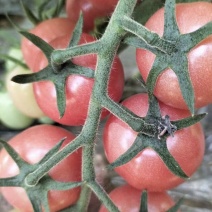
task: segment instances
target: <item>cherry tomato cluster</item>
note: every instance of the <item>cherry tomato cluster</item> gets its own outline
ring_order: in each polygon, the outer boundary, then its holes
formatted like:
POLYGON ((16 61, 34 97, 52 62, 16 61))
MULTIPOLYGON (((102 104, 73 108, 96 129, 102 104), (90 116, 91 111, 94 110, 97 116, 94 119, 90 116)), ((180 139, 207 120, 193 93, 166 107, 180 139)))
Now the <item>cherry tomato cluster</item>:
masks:
MULTIPOLYGON (((51 81, 41 81, 31 84, 20 85, 11 81, 12 76, 20 74, 38 73, 48 65, 48 61, 44 53, 29 40, 23 38, 21 42, 21 49, 24 61, 30 69, 25 69, 20 66, 12 67, 6 78, 7 93, 0 93, 0 120, 13 129, 15 124, 14 117, 17 116, 18 123, 22 123, 18 128, 26 128, 31 125, 34 119, 46 116, 60 124, 70 126, 82 126, 86 121, 94 80, 80 75, 71 75, 65 80, 66 106, 64 115, 60 117, 57 104, 57 91, 51 81), (10 117, 5 115, 5 109, 9 110, 10 117), (14 113, 17 109, 20 114, 14 113), (14 118, 11 123, 10 116, 14 118)), ((148 212, 165 212, 175 204, 166 191, 175 187, 185 181, 171 172, 153 149, 147 147, 127 163, 114 169, 128 184, 117 188, 108 195, 121 212, 139 211, 141 194, 143 190, 148 190, 148 212)), ((96 18, 109 17, 112 13, 119 0, 112 0, 103 2, 96 0, 66 0, 66 7, 67 17, 58 17, 43 21, 29 31, 33 34, 38 36, 55 49, 63 49, 67 48, 81 11, 83 15, 84 25, 79 44, 93 43, 97 39, 88 33, 95 28, 95 22, 96 18)), ((66 138, 63 147, 73 140, 75 136, 61 127, 49 125, 40 125, 28 128, 13 138, 9 142, 22 159, 31 164, 37 164, 62 138, 66 138)), ((203 159, 205 146, 203 129, 199 123, 180 130, 167 137, 167 148, 188 178, 197 170, 203 159)), ((191 50, 188 56, 189 72, 195 95, 195 107, 199 108, 207 105, 212 102, 212 89, 210 85, 212 78, 212 35, 205 39, 191 50)), ((168 69, 159 76, 153 93, 159 101, 159 105, 162 117, 168 115, 171 121, 179 120, 191 116, 180 90, 177 77, 172 70, 168 69)), ((111 164, 123 154, 130 149, 138 134, 122 120, 111 114, 106 122, 103 133, 103 145, 106 157, 111 164)), ((176 19, 181 33, 187 33, 196 30, 212 20, 212 3, 196 2, 194 3, 184 3, 176 5, 176 19)), ((48 175, 56 181, 67 182, 81 180, 81 164, 82 158, 81 149, 78 149, 50 171, 48 175)), ((108 83, 108 96, 117 103, 121 100, 124 89, 124 70, 119 56, 115 56, 110 72, 108 83)), ((48 199, 51 211, 59 211, 75 203, 80 196, 80 189, 76 188, 66 191, 49 191, 48 199)), ((31 204, 24 190, 18 187, 3 187, 0 191, 7 201, 16 208, 24 212, 33 211, 31 204)), ((139 117, 144 117, 148 114, 149 103, 147 94, 140 93, 126 99, 120 104, 139 117)), ((154 54, 144 49, 136 49, 136 55, 137 65, 142 77, 146 81, 155 58, 154 54)), ((18 167, 6 151, 2 150, 0 154, 0 178, 12 177, 18 174, 18 167)), ((160 8, 147 22, 145 26, 149 29, 156 32, 161 36, 163 35, 164 21, 164 8, 160 8)), ((71 60, 74 64, 91 69, 95 72, 98 59, 96 53, 75 57, 71 60)), ((101 119, 105 118, 110 112, 104 108, 101 113, 101 119)), ((107 211, 102 204, 99 212, 107 211)))

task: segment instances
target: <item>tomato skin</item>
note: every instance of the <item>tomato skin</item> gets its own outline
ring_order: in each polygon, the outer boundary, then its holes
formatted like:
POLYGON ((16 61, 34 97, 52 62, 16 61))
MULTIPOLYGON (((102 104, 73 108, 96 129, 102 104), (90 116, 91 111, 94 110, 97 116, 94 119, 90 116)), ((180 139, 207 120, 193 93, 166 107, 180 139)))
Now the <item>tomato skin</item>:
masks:
MULTIPOLYGON (((66 109, 65 114, 61 119, 57 108, 56 97, 56 92, 53 84, 49 81, 37 82, 33 84, 35 96, 40 107, 46 115, 52 119, 57 122, 65 125, 76 126, 83 125, 85 121, 87 116, 88 106, 94 82, 94 79, 89 79, 82 76, 76 75, 70 75, 66 81, 66 109)), ((116 57, 113 64, 111 76, 109 80, 108 91, 110 97, 115 101, 119 101, 122 95, 123 90, 124 86, 124 77, 123 68, 120 60, 116 57)), ((72 60, 75 64, 91 68, 91 69, 95 70, 97 60, 97 56, 93 54, 76 57, 72 60)), ((67 47, 69 40, 69 35, 65 35, 56 39, 50 43, 55 49, 67 47)), ((47 65, 47 61, 43 54, 39 54, 37 58, 38 63, 36 65, 33 70, 35 72, 39 71, 47 65)), ((93 37, 87 34, 82 34, 80 43, 90 42, 95 41, 93 37)), ((103 110, 102 114, 102 118, 109 114, 107 110, 103 110)))
POLYGON ((23 68, 19 66, 15 66, 17 67, 15 68, 10 72, 9 73, 6 78, 6 84, 7 90, 14 103, 14 104, 18 109, 20 111, 27 116, 34 118, 39 118, 44 116, 43 112, 42 112, 37 103, 34 95, 32 83, 23 84, 19 84, 12 81, 11 80, 12 77, 21 74, 30 74, 33 72, 31 71, 23 68))
MULTIPOLYGON (((12 138, 9 142, 12 146, 20 155, 24 160, 32 164, 39 162, 47 152, 63 138, 67 136, 67 138, 62 146, 63 147, 76 137, 70 132, 62 128, 50 125, 36 125, 38 126, 31 127, 12 138)), ((64 182, 81 181, 81 150, 78 150, 65 159, 51 170, 50 169, 49 175, 54 179, 58 181, 64 182)), ((62 191, 50 191, 48 195, 51 212, 60 210, 76 202, 79 196, 80 192, 80 188, 70 189, 72 190, 62 191)), ((29 201, 24 189, 19 187, 2 187, 1 192, 4 197, 10 204, 19 209, 23 212, 33 212, 32 207, 29 201)), ((0 153, 0 159, 1 163, 0 170, 0 178, 15 176, 19 171, 17 166, 5 150, 3 149, 0 153)))
MULTIPOLYGON (((195 97, 195 107, 198 108, 205 106, 212 102, 212 89, 211 85, 212 77, 212 35, 205 39, 195 47, 188 53, 188 60, 189 72, 192 83, 194 89, 195 97)), ((176 8, 176 12, 177 22, 181 33, 183 34, 191 32, 196 30, 208 22, 212 21, 212 4, 205 2, 195 2, 191 3, 187 3, 177 4, 176 8)), ((178 108, 184 109, 188 109, 188 108, 182 96, 177 78, 173 71, 170 68, 161 74, 157 80, 154 92, 158 99, 168 105, 178 108)), ((141 49, 137 49, 136 56, 137 64, 141 74, 146 82, 148 75, 153 63, 155 58, 154 54, 146 50, 141 49)), ((155 13, 147 22, 145 26, 149 29, 156 32, 162 37, 164 26, 164 7, 155 13)))
MULTIPOLYGON (((29 32, 38 36, 48 43, 52 40, 59 36, 61 36, 65 34, 69 34, 71 35, 75 26, 75 22, 72 22, 70 19, 58 17, 58 18, 49 19, 40 23, 32 29, 29 32)), ((23 57, 26 63, 31 70, 37 62, 35 59, 35 57, 41 50, 30 41, 26 38, 23 38, 21 44, 21 48, 23 55, 23 57)))
MULTIPOLYGON (((127 184, 116 188, 109 193, 110 198, 111 198, 114 203, 118 208, 120 212, 139 212, 140 206, 140 202, 142 191, 134 188, 127 184)), ((151 212, 164 212, 171 208, 174 204, 174 202, 168 194, 164 191, 165 192, 148 192, 148 211, 151 212)), ((108 212, 108 210, 102 205, 99 211, 100 212, 108 212)))
POLYGON ((83 31, 86 32, 92 31, 94 29, 95 19, 105 17, 111 15, 118 1, 119 0, 113 0, 105 1, 103 5, 102 1, 90 0, 77 0, 79 1, 73 0, 67 0, 66 3, 66 12, 68 16, 71 20, 76 22, 77 21, 79 17, 80 11, 82 11, 83 17, 83 23, 84 21, 83 27, 83 31))
MULTIPOLYGON (((132 186, 138 189, 146 189, 149 191, 161 191, 173 188, 184 181, 180 178, 171 173, 155 151, 149 148, 147 148, 141 152, 134 158, 126 164, 115 169, 116 172, 121 176, 132 186)), ((200 124, 199 123, 175 132, 174 137, 169 136, 167 140, 167 146, 169 151, 183 170, 188 176, 192 175, 200 165, 204 155, 204 134, 200 124)), ((134 141, 136 137, 137 133, 130 128, 127 124, 118 119, 114 116, 110 116, 105 126, 103 138, 104 140, 104 147, 107 159, 110 163, 115 161, 120 156, 127 151, 134 141)), ((132 96, 123 102, 123 105, 139 116, 143 117, 146 115, 148 107, 148 98, 146 94, 138 94, 132 96)), ((171 120, 176 120, 190 116, 189 111, 173 108, 162 103, 160 103, 160 108, 162 112, 162 116, 168 114, 171 120)))

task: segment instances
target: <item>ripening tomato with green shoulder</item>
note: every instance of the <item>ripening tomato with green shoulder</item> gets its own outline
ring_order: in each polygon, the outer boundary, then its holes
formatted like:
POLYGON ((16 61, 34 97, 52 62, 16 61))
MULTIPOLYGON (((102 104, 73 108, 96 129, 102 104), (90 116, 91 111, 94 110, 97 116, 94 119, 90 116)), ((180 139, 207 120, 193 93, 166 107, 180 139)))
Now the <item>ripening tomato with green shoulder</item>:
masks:
MULTIPOLYGON (((92 91, 92 88, 94 83, 94 79, 84 77, 79 75, 73 74, 67 78, 65 87, 66 91, 66 107, 64 116, 61 119, 60 117, 57 105, 56 92, 55 88, 52 82, 48 81, 44 81, 33 83, 34 90, 35 96, 39 106, 46 115, 55 121, 62 124, 72 126, 76 126, 83 125, 87 117, 88 107, 92 91)), ((115 56, 112 66, 108 84, 108 94, 114 101, 118 102, 122 96, 124 85, 124 74, 122 64, 119 58, 115 56)), ((95 70, 97 61, 97 54, 89 54, 75 57, 71 60, 74 64, 90 68, 95 70)), ((56 49, 63 49, 67 47, 70 39, 70 37, 68 34, 57 38, 49 43, 56 49)), ((43 54, 39 53, 37 56, 37 62, 32 71, 37 72, 43 69, 47 64, 47 60, 43 54)), ((83 33, 80 40, 79 44, 87 43, 95 41, 95 38, 88 34, 83 33)), ((104 108, 100 117, 103 118, 110 113, 106 110, 104 108)))
POLYGON ((12 81, 11 82, 12 77, 20 74, 30 74, 33 72, 28 69, 26 69, 20 66, 16 66, 13 70, 8 73, 6 77, 6 87, 9 94, 14 103, 14 104, 18 109, 20 111, 27 116, 34 118, 39 118, 44 116, 44 114, 40 108, 39 107, 37 103, 34 95, 32 83, 22 84, 16 83, 12 81))
MULTIPOLYGON (((202 41, 196 46, 188 53, 188 61, 189 73, 191 81, 193 86, 195 97, 195 107, 198 108, 208 105, 212 102, 212 88, 211 84, 212 78, 212 35, 206 38, 202 41)), ((176 18, 179 29, 182 34, 193 32, 209 22, 212 22, 212 3, 206 2, 194 2, 192 3, 182 3, 176 5, 176 18)), ((178 108, 184 109, 188 109, 188 108, 183 98, 179 85, 177 77, 171 69, 166 69, 158 78, 155 87, 154 92, 155 96, 161 101, 171 106, 178 108)), ((147 50, 141 49, 137 49, 136 56, 137 64, 141 74, 145 81, 146 81, 152 66, 155 59, 155 55, 147 50)), ((164 29, 164 7, 155 13, 147 22, 145 26, 152 31, 157 33, 162 36, 164 29)))
MULTIPOLYGON (((127 184, 120 186, 112 190, 109 194, 110 197, 114 203, 118 208, 120 212, 139 212, 140 210, 140 203, 142 192, 141 190, 138 190, 127 184)), ((173 200, 168 194, 168 193, 164 191, 162 192, 148 192, 148 198, 147 203, 148 211, 151 212, 165 212, 169 210, 175 204, 173 200)), ((99 211, 100 212, 108 212, 108 210, 102 205, 99 211)))
MULTIPOLYGON (((175 175, 170 171, 156 152, 150 148, 146 148, 135 156, 132 160, 125 164, 116 168, 115 171, 126 180, 128 184, 138 189, 146 189, 149 191, 161 191, 171 189, 184 182, 183 179, 175 175)), ((204 134, 200 123, 182 129, 175 132, 173 136, 169 136, 166 141, 168 150, 178 163, 186 175, 190 177, 198 168, 203 160, 205 144, 204 134)), ((107 121, 104 130, 103 138, 104 142, 104 148, 107 159, 111 163, 113 162, 128 150, 136 139, 137 133, 134 131, 124 122, 112 115, 111 115, 107 121)), ((124 106, 137 115, 141 117, 145 117, 149 107, 147 94, 136 94, 123 101, 123 106, 124 106)), ((168 115, 171 120, 178 120, 190 116, 189 110, 183 110, 171 107, 159 101, 159 103, 162 116, 168 115)), ((157 142, 162 142, 159 138, 157 142)))
MULTIPOLYGON (((33 34, 42 38, 42 39, 48 43, 52 40, 56 38, 65 34, 69 34, 71 36, 72 33, 76 23, 67 18, 57 17, 58 18, 54 18, 46 20, 42 22, 41 22, 32 29, 29 32, 33 34)), ((21 48, 23 55, 24 60, 28 66, 31 70, 37 62, 35 59, 37 53, 41 51, 38 47, 34 45, 31 41, 26 38, 23 38, 21 42, 21 48)))
MULTIPOLYGON (((75 137, 72 133, 60 127, 49 125, 38 125, 27 129, 18 134, 11 139, 9 143, 18 153, 22 159, 31 164, 38 163, 62 138, 66 138, 61 148, 62 148, 72 141, 75 137)), ((81 181, 81 149, 78 149, 70 155, 49 171, 50 177, 59 182, 74 182, 81 181)), ((48 194, 48 198, 50 209, 53 212, 59 211, 75 203, 79 197, 80 193, 80 188, 78 187, 73 189, 62 191, 51 190, 48 194)), ((3 196, 13 207, 18 209, 22 212, 33 212, 32 206, 24 189, 20 187, 1 187, 0 189, 3 196)), ((0 153, 0 178, 6 178, 11 177, 17 175, 19 171, 18 167, 6 151, 3 148, 0 153)))

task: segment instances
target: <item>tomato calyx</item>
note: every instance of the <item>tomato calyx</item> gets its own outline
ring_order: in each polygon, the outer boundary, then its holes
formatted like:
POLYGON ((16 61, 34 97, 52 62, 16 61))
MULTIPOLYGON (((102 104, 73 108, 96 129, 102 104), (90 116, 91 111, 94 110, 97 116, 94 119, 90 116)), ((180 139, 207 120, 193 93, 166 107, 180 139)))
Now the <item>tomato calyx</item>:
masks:
POLYGON ((67 182, 69 183, 59 182, 54 180, 47 174, 36 180, 36 182, 30 182, 30 176, 33 176, 33 172, 40 168, 39 167, 44 165, 46 161, 48 161, 52 156, 58 152, 63 143, 65 139, 65 137, 47 153, 38 163, 34 164, 30 164, 23 160, 15 150, 6 142, 0 139, 0 143, 5 149, 15 162, 19 168, 20 171, 19 174, 13 177, 5 178, 0 178, 0 187, 23 187, 25 190, 30 200, 33 207, 34 211, 42 211, 42 205, 45 211, 50 211, 49 207, 48 198, 48 192, 51 190, 68 190, 82 185, 82 182, 67 182))
MULTIPOLYGON (((40 71, 36 73, 19 75, 13 77, 12 80, 17 83, 28 83, 42 81, 46 80, 54 83, 56 89, 57 95, 57 103, 59 112, 61 118, 64 115, 66 106, 65 82, 70 75, 75 74, 83 76, 89 78, 94 78, 94 72, 92 69, 74 64, 71 60, 65 62, 61 64, 56 64, 52 63, 51 58, 54 48, 37 36, 28 32, 21 31, 19 32, 32 42, 42 50, 48 60, 49 64, 45 68, 40 71), (57 76, 60 75, 60 77, 57 76)), ((80 18, 75 28, 73 35, 67 48, 75 46, 79 41, 82 30, 82 15, 80 18)))
POLYGON ((153 149, 160 157, 171 172, 178 176, 182 178, 189 178, 183 171, 178 163, 168 150, 166 142, 169 135, 174 136, 174 132, 181 129, 192 125, 198 122, 203 118, 204 118, 206 114, 199 114, 179 120, 175 121, 170 121, 168 114, 163 117, 161 115, 159 104, 157 100, 153 95, 149 95, 149 108, 146 117, 142 118, 150 125, 154 125, 158 131, 154 134, 149 134, 145 132, 139 132, 135 140, 129 149, 117 159, 113 163, 109 164, 108 169, 112 169, 125 164, 131 160, 142 151, 147 148, 153 149))
POLYGON ((164 35, 159 39, 158 35, 147 31, 144 37, 140 38, 143 33, 143 26, 141 26, 133 20, 128 20, 128 25, 132 28, 130 32, 135 35, 127 37, 124 41, 126 44, 134 46, 138 48, 143 48, 148 50, 155 54, 156 58, 151 69, 146 82, 148 88, 150 93, 153 94, 157 78, 164 71, 168 68, 170 68, 174 71, 177 76, 180 86, 181 91, 184 99, 191 113, 194 114, 194 92, 193 88, 188 71, 188 60, 187 55, 191 49, 207 37, 212 34, 212 21, 202 27, 193 32, 185 34, 181 34, 176 21, 174 0, 167 0, 165 4, 164 35))

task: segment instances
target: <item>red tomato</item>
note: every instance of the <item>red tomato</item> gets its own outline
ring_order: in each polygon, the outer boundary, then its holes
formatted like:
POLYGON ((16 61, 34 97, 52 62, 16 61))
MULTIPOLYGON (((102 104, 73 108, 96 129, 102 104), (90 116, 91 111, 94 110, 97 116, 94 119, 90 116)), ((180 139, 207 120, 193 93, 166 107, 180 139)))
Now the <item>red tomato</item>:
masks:
MULTIPOLYGON (((20 155, 23 159, 29 163, 34 164, 40 161, 49 150, 58 143, 58 141, 65 137, 67 137, 66 141, 64 142, 63 147, 69 143, 70 141, 74 139, 74 135, 68 131, 62 128, 50 125, 36 125, 38 126, 31 127, 12 138, 9 142, 12 146, 20 155)), ((51 170, 50 169, 49 175, 57 181, 65 182, 80 181, 81 179, 81 150, 78 150, 65 159, 51 170)), ((49 204, 52 211, 57 211, 67 207, 72 204, 76 202, 79 196, 80 192, 80 188, 70 189, 72 190, 62 191, 50 191, 48 195, 49 199, 49 204)), ((4 197, 10 204, 19 209, 23 212, 32 212, 33 210, 30 202, 26 194, 24 189, 19 187, 2 187, 1 192, 4 197)), ((17 175, 19 171, 18 167, 5 150, 3 149, 0 153, 0 159, 1 163, 0 168, 0 178, 11 177, 17 175)))
MULTIPOLYGON (((54 19, 49 19, 40 23, 34 28, 30 30, 30 33, 34 34, 42 38, 44 41, 49 42, 57 37, 61 36, 65 34, 69 34, 71 35, 73 30, 75 26, 75 22, 73 22, 69 19, 65 18, 52 18, 54 19)), ((24 38, 23 37, 21 44, 21 48, 23 55, 23 57, 26 63, 31 70, 34 66, 34 63, 38 63, 35 61, 35 57, 39 51, 40 52, 42 51, 30 41, 28 39, 24 38)))
MULTIPOLYGON (((211 85, 212 77, 212 36, 209 36, 200 43, 189 52, 188 57, 189 72, 191 80, 193 85, 195 96, 195 107, 199 108, 208 104, 212 102, 212 89, 211 85)), ((195 2, 193 3, 184 3, 176 5, 176 16, 178 25, 181 33, 183 34, 191 32, 196 30, 207 23, 212 21, 212 4, 205 2, 195 2)), ((167 104, 171 106, 183 109, 188 109, 186 104, 182 96, 177 78, 173 71, 170 68, 160 75, 157 81, 155 88, 154 93, 158 99, 167 104)), ((136 57, 138 66, 142 76, 146 80, 155 58, 154 54, 146 50, 141 49, 137 49, 136 57)), ((164 7, 155 13, 146 23, 146 27, 162 36, 164 28, 164 7)))
POLYGON ((74 21, 76 22, 77 21, 79 17, 80 11, 82 11, 84 23, 83 28, 84 32, 88 32, 94 29, 94 25, 95 19, 108 16, 112 13, 118 1, 119 0, 111 0, 103 2, 98 0, 77 0, 79 1, 73 0, 67 0, 66 3, 66 12, 69 18, 74 21))
MULTIPOLYGON (((117 207, 119 208, 120 212, 139 212, 140 206, 140 202, 142 191, 136 189, 128 185, 124 185, 114 189, 109 195, 112 200, 117 207)), ((148 192, 148 211, 151 212, 164 212, 171 208, 174 204, 174 202, 168 194, 164 191, 165 192, 148 192)), ((108 212, 108 210, 102 205, 99 211, 100 212, 108 212)))
MULTIPOLYGON (((87 116, 88 106, 91 94, 94 81, 93 79, 89 79, 82 76, 76 75, 72 75, 67 78, 66 84, 66 108, 65 115, 60 119, 59 113, 57 108, 56 97, 56 92, 54 86, 50 81, 46 81, 34 83, 34 88, 35 96, 40 107, 46 115, 55 121, 63 124, 72 126, 83 125, 87 116)), ((123 68, 120 61, 117 56, 113 63, 111 76, 109 80, 108 91, 109 94, 114 101, 119 101, 122 95, 124 84, 124 79, 123 68)), ((97 56, 93 54, 85 55, 73 58, 73 62, 78 65, 85 66, 90 68, 95 69, 97 60, 97 56)), ((67 47, 70 37, 69 35, 65 35, 49 43, 56 49, 67 47)), ((44 68, 47 64, 47 60, 43 54, 39 54, 37 58, 37 63, 34 68, 35 73, 36 72, 44 68)), ((87 34, 83 34, 80 43, 85 43, 94 41, 93 37, 87 34)), ((108 113, 108 111, 104 110, 101 117, 105 117, 108 113)))
MULTIPOLYGON (((155 151, 149 148, 146 148, 130 161, 122 166, 118 167, 115 169, 129 184, 138 189, 146 189, 150 191, 161 191, 173 188, 183 182, 183 179, 175 175, 169 170, 155 151)), ((174 137, 170 136, 167 139, 167 146, 169 151, 183 170, 188 176, 192 175, 200 165, 204 155, 204 135, 200 123, 188 127, 175 132, 174 137)), ((128 125, 112 115, 107 121, 104 132, 104 147, 106 156, 110 163, 115 161, 120 156, 127 151, 135 140, 137 133, 131 129, 128 125)), ((146 115, 148 108, 148 98, 146 94, 138 94, 132 96, 124 101, 123 105, 139 116, 143 117, 146 115)), ((160 102, 160 107, 162 115, 169 115, 171 120, 178 120, 182 118, 187 117, 191 114, 186 110, 182 110, 170 107, 160 102)))

